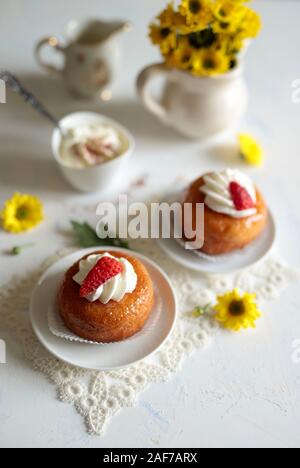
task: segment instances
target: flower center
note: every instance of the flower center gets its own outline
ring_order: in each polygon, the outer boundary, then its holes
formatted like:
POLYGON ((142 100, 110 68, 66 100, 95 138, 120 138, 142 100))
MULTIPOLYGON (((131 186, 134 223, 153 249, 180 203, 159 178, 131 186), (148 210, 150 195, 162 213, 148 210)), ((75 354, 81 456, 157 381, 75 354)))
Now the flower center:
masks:
POLYGON ((199 1, 197 0, 191 0, 189 4, 189 8, 191 12, 191 13, 195 14, 199 13, 201 9, 201 5, 199 1))
POLYGON ((232 301, 229 307, 229 311, 231 315, 236 316, 240 316, 244 314, 245 313, 245 309, 244 302, 241 300, 236 300, 232 301))
POLYGON ((22 206, 18 207, 16 215, 17 219, 22 220, 26 219, 28 215, 28 211, 26 207, 22 206))
POLYGON ((206 59, 203 63, 204 68, 209 69, 214 69, 216 67, 216 63, 212 60, 214 59, 206 59))
POLYGON ((181 60, 183 62, 181 63, 186 63, 190 61, 191 57, 192 56, 187 54, 183 56, 181 60))
POLYGON ((230 62, 230 69, 234 69, 237 65, 237 61, 234 59, 233 58, 230 62))
POLYGON ((225 22, 221 22, 220 25, 221 28, 225 30, 229 28, 229 23, 225 22))
POLYGON ((168 37, 168 35, 169 35, 171 31, 170 32, 170 28, 166 27, 164 29, 163 27, 160 31, 161 37, 164 38, 168 37))
POLYGON ((188 39, 189 37, 189 45, 195 49, 208 48, 212 45, 213 45, 216 39, 216 37, 214 33, 211 28, 208 28, 202 31, 189 34, 188 39))

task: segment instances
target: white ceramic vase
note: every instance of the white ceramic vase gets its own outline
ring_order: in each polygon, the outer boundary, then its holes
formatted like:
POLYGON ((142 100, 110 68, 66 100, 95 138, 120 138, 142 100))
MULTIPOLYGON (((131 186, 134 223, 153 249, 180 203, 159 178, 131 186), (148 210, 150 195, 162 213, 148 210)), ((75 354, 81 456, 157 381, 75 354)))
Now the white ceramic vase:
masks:
POLYGON ((203 139, 234 126, 247 109, 248 97, 247 87, 243 75, 243 69, 241 65, 226 74, 210 77, 197 77, 187 72, 169 68, 164 64, 156 64, 148 67, 142 71, 138 78, 137 85, 138 93, 146 108, 167 125, 175 129, 181 133, 191 138, 203 139), (165 77, 165 83, 161 99, 157 100, 153 97, 150 87, 156 77, 165 77))

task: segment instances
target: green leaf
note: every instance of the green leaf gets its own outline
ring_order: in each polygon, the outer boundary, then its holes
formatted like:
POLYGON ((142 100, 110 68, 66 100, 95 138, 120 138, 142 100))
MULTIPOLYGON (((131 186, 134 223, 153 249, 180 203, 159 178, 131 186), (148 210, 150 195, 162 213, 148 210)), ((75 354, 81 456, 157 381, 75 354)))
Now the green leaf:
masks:
POLYGON ((71 221, 72 226, 75 234, 77 244, 82 247, 88 247, 99 246, 100 241, 96 233, 92 227, 87 223, 86 222, 82 223, 80 223, 76 221, 71 221))
POLYGON ((108 237, 104 239, 100 239, 97 235, 95 231, 88 223, 84 222, 85 223, 80 223, 76 221, 71 221, 72 226, 75 234, 76 239, 76 243, 80 246, 86 248, 90 247, 103 246, 116 246, 122 248, 129 249, 129 245, 127 241, 119 238, 110 238, 108 237))

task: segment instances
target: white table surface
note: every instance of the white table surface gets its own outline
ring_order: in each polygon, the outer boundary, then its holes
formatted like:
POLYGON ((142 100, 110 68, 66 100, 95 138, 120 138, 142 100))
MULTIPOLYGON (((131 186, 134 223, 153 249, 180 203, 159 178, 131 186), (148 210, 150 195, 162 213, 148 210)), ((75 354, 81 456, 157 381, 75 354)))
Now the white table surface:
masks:
MULTIPOLYGON (((154 386, 142 395, 137 408, 125 410, 113 419, 104 437, 91 437, 86 434, 82 419, 71 406, 56 401, 54 388, 41 374, 34 372, 23 356, 20 345, 1 329, 0 337, 7 341, 8 363, 0 366, 0 446, 41 447, 249 447, 300 447, 300 365, 294 365, 291 358, 293 341, 300 338, 299 285, 294 285, 276 303, 265 305, 265 316, 255 333, 222 336, 207 350, 199 352, 187 360, 181 372, 168 383, 154 386)), ((44 99, 59 116, 77 109, 96 109, 116 118, 131 129, 137 140, 136 152, 119 191, 142 174, 148 173, 150 189, 154 194, 174 185, 178 174, 190 179, 197 173, 226 166, 226 160, 221 157, 214 140, 205 144, 187 141, 162 126, 142 109, 135 98, 134 79, 143 66, 158 60, 159 56, 146 37, 146 24, 165 2, 160 0, 87 0, 41 1, 35 0, 13 0, 2 2, 0 20, 0 47, 1 67, 13 70, 44 99), (34 43, 44 34, 61 34, 68 19, 94 15, 106 17, 124 17, 136 23, 134 31, 124 37, 123 67, 111 103, 105 105, 71 100, 61 82, 42 73, 34 62, 32 51, 34 43)), ((264 18, 264 31, 250 48, 246 63, 246 73, 251 95, 250 107, 240 128, 254 133, 264 144, 267 155, 264 169, 246 169, 261 187, 276 215, 278 223, 278 249, 285 260, 295 266, 300 264, 300 224, 299 203, 300 167, 299 134, 300 105, 293 104, 291 98, 293 80, 300 77, 300 31, 299 27, 300 3, 285 1, 279 2, 260 2, 257 6, 264 18)), ((16 190, 38 194, 45 203, 47 217, 45 223, 31 234, 14 236, 0 232, 0 283, 16 272, 25 273, 58 248, 68 245, 70 241, 61 230, 70 206, 100 201, 99 197, 81 196, 72 191, 62 179, 51 157, 50 144, 51 128, 15 97, 9 94, 7 105, 0 105, 0 205, 16 190), (3 250, 29 241, 37 244, 16 259, 5 256, 3 250)), ((147 194, 139 193, 141 200, 147 194)))

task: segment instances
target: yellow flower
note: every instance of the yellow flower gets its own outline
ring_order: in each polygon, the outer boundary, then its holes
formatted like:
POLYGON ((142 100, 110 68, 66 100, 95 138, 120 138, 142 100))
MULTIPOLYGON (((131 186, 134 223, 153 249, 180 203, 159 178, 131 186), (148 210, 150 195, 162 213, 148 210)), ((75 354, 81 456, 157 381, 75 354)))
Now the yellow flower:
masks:
POLYGON ((246 293, 241 296, 236 288, 235 290, 218 297, 218 302, 214 307, 215 313, 216 311, 215 319, 221 323, 224 327, 233 331, 239 331, 243 328, 256 328, 256 320, 261 317, 261 313, 258 309, 255 300, 257 295, 246 293))
POLYGON ((153 44, 160 46, 161 51, 163 55, 167 54, 176 47, 177 41, 176 34, 172 31, 171 27, 157 25, 152 23, 150 26, 150 31, 149 35, 151 39, 153 44))
POLYGON ((232 20, 239 21, 246 15, 247 9, 242 3, 235 0, 218 0, 215 4, 213 9, 214 15, 220 22, 226 22, 230 23, 232 20))
POLYGON ((241 24, 241 20, 237 17, 232 17, 226 21, 221 21, 217 19, 212 22, 212 28, 215 34, 221 34, 223 33, 227 35, 237 34, 239 30, 241 24))
POLYGON ((159 45, 162 53, 165 56, 169 54, 172 50, 176 48, 177 44, 177 28, 182 22, 180 13, 175 11, 172 2, 157 16, 158 24, 154 23, 150 24, 150 30, 149 35, 154 45, 159 45))
POLYGON ((4 208, 0 215, 2 222, 3 229, 12 233, 20 233, 31 229, 38 225, 42 221, 44 217, 42 204, 38 198, 30 195, 25 194, 15 193, 11 200, 6 201, 4 208))
POLYGON ((173 2, 169 3, 165 9, 157 16, 157 21, 150 25, 150 37, 153 43, 159 46, 165 61, 169 66, 189 71, 197 76, 208 76, 222 74, 234 68, 238 61, 238 54, 245 44, 245 40, 256 36, 260 28, 260 16, 245 5, 249 0, 180 0, 179 8, 175 7, 173 2))
POLYGON ((238 136, 239 148, 240 154, 243 160, 252 165, 259 166, 263 164, 264 157, 264 153, 262 148, 252 136, 247 134, 239 134, 238 136))
POLYGON ((197 30, 206 29, 209 25, 213 17, 211 7, 211 0, 182 0, 179 9, 180 13, 185 17, 188 25, 197 25, 197 30))
MULTIPOLYGON (((232 54, 235 55, 239 53, 237 52, 240 52, 244 45, 244 39, 238 34, 236 34, 228 37, 226 46, 227 52, 228 54, 232 54)), ((223 41, 226 42, 226 41, 227 40, 223 41)))
POLYGON ((241 38, 246 39, 254 38, 257 36, 261 29, 262 25, 260 16, 254 11, 248 8, 247 7, 247 11, 240 25, 240 29, 239 34, 241 38))
POLYGON ((255 37, 259 32, 261 25, 260 18, 258 14, 249 8, 243 5, 244 1, 232 0, 218 0, 214 7, 214 16, 215 20, 212 25, 212 27, 215 33, 238 34, 243 39, 255 37))
POLYGON ((169 3, 166 8, 166 9, 161 12, 158 16, 157 18, 159 21, 161 26, 165 26, 169 27, 174 26, 179 26, 183 24, 184 24, 184 19, 181 14, 177 11, 174 10, 174 8, 173 3, 169 3))
POLYGON ((192 65, 194 74, 201 76, 210 76, 217 75, 225 73, 229 70, 230 64, 230 58, 221 51, 217 51, 213 49, 202 49, 194 54, 192 58, 192 65))
POLYGON ((168 26, 173 23, 174 13, 175 15, 173 4, 171 3, 169 3, 165 9, 157 16, 157 18, 162 26, 168 26))

